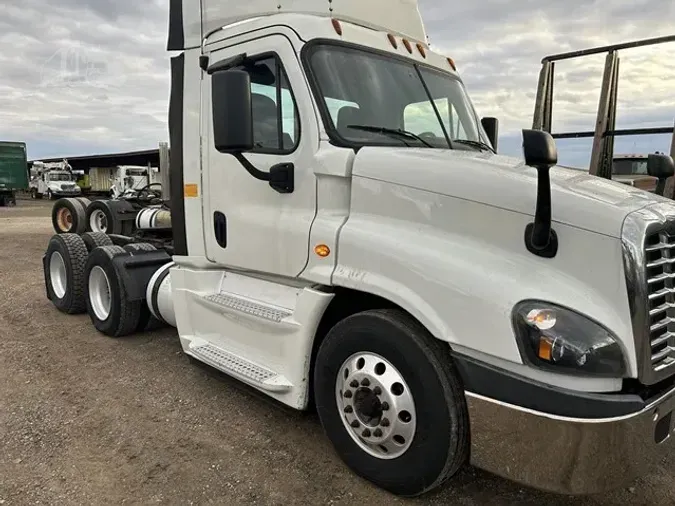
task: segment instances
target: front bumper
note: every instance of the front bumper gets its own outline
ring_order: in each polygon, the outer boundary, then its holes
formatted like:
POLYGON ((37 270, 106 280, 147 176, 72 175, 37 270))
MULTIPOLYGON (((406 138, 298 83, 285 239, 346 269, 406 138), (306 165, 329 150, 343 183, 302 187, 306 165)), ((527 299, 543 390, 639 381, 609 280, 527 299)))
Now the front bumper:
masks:
POLYGON ((471 463, 477 467, 528 486, 556 493, 576 495, 603 492, 629 485, 632 480, 646 473, 672 449, 675 436, 675 387, 648 404, 638 412, 611 418, 572 418, 535 411, 467 392, 466 396, 471 426, 471 463))
POLYGON ((58 191, 52 191, 53 195, 59 198, 66 197, 77 197, 82 195, 82 191, 72 190, 60 190, 58 191))

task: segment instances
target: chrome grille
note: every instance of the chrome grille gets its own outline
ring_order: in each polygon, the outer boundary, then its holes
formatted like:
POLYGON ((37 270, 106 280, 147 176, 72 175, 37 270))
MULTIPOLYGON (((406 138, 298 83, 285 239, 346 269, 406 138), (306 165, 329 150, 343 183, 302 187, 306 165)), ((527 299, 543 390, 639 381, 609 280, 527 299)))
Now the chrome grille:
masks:
POLYGON ((622 228, 622 245, 624 260, 624 269, 634 337, 639 380, 644 384, 653 385, 675 374, 675 203, 669 201, 649 204, 641 209, 627 215, 622 228))
POLYGON ((648 296, 649 336, 651 367, 658 372, 675 365, 675 235, 664 229, 657 233, 652 233, 646 237, 644 253, 648 296))

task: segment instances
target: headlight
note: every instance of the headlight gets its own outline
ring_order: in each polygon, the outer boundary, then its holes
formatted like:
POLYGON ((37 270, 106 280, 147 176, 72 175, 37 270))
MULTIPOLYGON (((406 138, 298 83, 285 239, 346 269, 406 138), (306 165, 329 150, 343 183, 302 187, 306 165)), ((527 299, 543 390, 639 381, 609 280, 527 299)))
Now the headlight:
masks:
POLYGON ((603 326, 574 311, 545 302, 537 301, 525 301, 515 306, 513 312, 514 326, 523 358, 535 366, 559 372, 584 376, 621 377, 626 373, 625 359, 617 338, 603 326))

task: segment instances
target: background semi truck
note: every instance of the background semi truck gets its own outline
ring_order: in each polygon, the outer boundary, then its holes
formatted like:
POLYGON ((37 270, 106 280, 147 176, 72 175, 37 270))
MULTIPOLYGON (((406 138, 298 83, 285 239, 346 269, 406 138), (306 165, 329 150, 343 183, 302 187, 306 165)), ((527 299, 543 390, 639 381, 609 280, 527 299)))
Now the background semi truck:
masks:
MULTIPOLYGON (((87 313, 98 332, 116 338, 164 325, 176 326, 183 352, 298 410, 315 409, 336 452, 355 473, 398 495, 415 496, 437 487, 469 463, 522 483, 560 493, 591 493, 624 485, 671 449, 675 424, 675 292, 672 253, 675 234, 675 203, 658 195, 557 166, 557 150, 549 132, 523 130, 523 160, 497 155, 497 120, 478 117, 452 58, 431 50, 415 0, 251 1, 179 0, 171 2, 168 50, 174 51, 169 122, 171 149, 170 240, 153 231, 151 217, 137 234, 58 234, 50 240, 43 261, 47 297, 65 314, 87 313)), ((649 173, 661 181, 673 174, 673 159, 651 154, 649 173)))
POLYGON ((16 204, 16 191, 28 190, 28 168, 27 161, 26 144, 22 142, 0 142, 0 207, 14 205, 16 204))

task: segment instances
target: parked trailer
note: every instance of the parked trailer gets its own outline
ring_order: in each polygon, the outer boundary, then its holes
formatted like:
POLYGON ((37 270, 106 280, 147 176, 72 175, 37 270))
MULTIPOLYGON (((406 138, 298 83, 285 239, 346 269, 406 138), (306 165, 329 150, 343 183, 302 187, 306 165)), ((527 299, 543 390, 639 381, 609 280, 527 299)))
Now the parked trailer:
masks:
MULTIPOLYGON (((171 60, 172 86, 169 119, 171 143, 171 245, 116 235, 63 234, 52 237, 43 260, 48 297, 63 313, 86 313, 102 334, 119 338, 159 324, 175 326, 184 352, 294 408, 304 410, 313 404, 336 452, 353 471, 392 493, 414 497, 437 487, 469 463, 525 484, 560 493, 583 494, 615 488, 650 470, 650 463, 672 450, 675 401, 675 345, 670 322, 674 317, 670 245, 675 227, 675 203, 659 196, 558 166, 555 142, 547 131, 523 130, 524 162, 495 154, 497 120, 478 118, 453 60, 430 49, 415 0, 251 1, 182 0, 171 3, 168 50, 180 52, 171 60), (453 117, 452 130, 442 118, 453 117)), ((673 173, 665 158, 651 157, 652 172, 673 173)))
POLYGON ((26 144, 22 142, 0 142, 0 207, 16 205, 16 191, 24 190, 28 190, 28 172, 27 163, 26 144))

